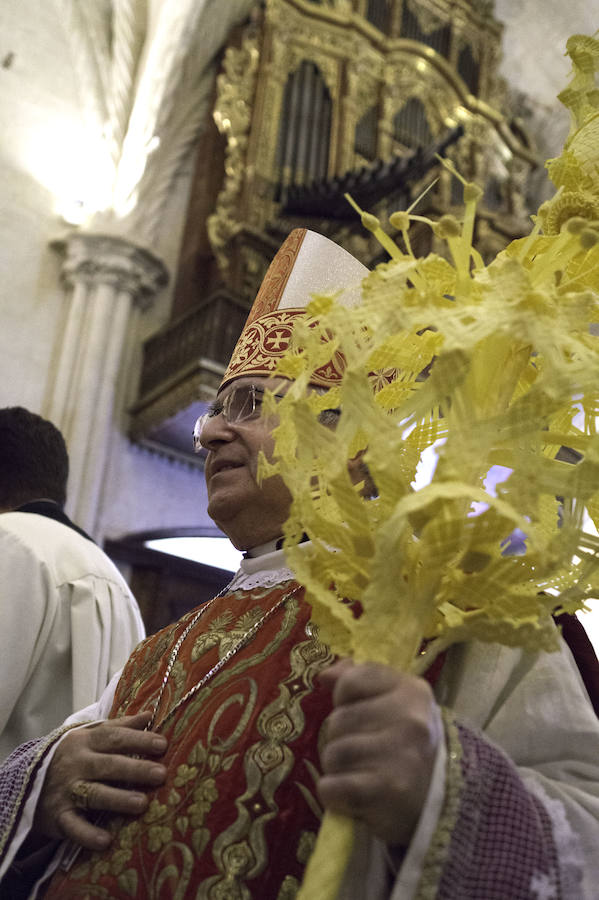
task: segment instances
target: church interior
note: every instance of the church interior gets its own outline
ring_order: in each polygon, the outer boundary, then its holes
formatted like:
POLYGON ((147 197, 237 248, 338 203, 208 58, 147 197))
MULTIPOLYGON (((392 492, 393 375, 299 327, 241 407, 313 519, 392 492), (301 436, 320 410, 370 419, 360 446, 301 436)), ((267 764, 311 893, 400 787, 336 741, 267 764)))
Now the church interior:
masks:
MULTIPOLYGON (((207 515, 202 456, 192 453, 192 426, 214 396, 261 280, 279 245, 294 227, 307 227, 334 239, 370 268, 386 258, 343 195, 383 219, 419 200, 419 212, 437 219, 460 204, 459 182, 438 161, 442 155, 484 190, 475 229, 475 246, 485 260, 530 229, 530 216, 550 194, 543 162, 560 151, 570 122, 556 98, 569 75, 564 43, 572 32, 593 34, 599 25, 599 0, 526 0, 269 0, 85 0, 4 0, 0 13, 0 109, 3 121, 0 244, 3 259, 0 406, 21 405, 52 420, 63 431, 71 456, 68 514, 101 544, 125 574, 139 602, 148 632, 153 632, 212 594, 228 581, 226 565, 214 555, 200 563, 156 549, 153 540, 223 538, 207 515)), ((441 251, 428 229, 413 232, 417 254, 441 251)), ((595 646, 599 648, 599 612, 584 619, 595 646)))

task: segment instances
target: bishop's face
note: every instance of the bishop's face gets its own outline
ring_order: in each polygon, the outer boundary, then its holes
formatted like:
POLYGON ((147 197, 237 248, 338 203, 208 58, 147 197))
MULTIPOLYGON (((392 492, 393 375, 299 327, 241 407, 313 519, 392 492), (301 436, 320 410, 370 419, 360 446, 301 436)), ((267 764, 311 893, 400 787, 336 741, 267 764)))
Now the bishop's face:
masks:
MULTIPOLYGON (((277 476, 269 478, 258 484, 257 471, 258 454, 262 449, 270 459, 274 444, 271 433, 276 421, 269 421, 258 415, 236 422, 229 422, 222 412, 208 418, 201 431, 201 443, 208 451, 205 467, 208 498, 208 513, 238 549, 246 550, 279 537, 288 514, 291 497, 281 478, 277 476)), ((252 384, 257 388, 256 397, 261 400, 261 392, 268 389, 281 392, 284 380, 257 376, 236 379, 218 394, 217 409, 233 391, 249 390, 252 384)))

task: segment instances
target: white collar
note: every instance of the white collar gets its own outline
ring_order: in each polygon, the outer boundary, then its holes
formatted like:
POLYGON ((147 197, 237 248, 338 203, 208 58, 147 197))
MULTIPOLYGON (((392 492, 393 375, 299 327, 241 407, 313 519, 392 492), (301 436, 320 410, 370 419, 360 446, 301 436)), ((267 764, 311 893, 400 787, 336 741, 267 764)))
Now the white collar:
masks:
POLYGON ((294 574, 286 563, 284 550, 274 550, 270 552, 262 552, 261 555, 242 559, 239 569, 228 586, 231 591, 241 589, 248 590, 258 587, 268 587, 294 579, 294 574))
POLYGON ((243 572, 246 574, 253 574, 262 570, 266 571, 277 570, 286 568, 285 551, 273 549, 271 552, 264 552, 257 556, 252 556, 241 560, 239 572, 243 572))
POLYGON ((245 558, 255 558, 272 552, 278 549, 277 545, 281 539, 274 539, 265 543, 249 549, 244 557, 245 558))

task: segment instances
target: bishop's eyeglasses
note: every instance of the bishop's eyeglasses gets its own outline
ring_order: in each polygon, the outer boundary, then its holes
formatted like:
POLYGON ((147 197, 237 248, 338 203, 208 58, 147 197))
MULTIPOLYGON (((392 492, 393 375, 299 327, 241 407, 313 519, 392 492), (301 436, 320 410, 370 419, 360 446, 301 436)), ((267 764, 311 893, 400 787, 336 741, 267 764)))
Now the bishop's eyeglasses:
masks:
MULTIPOLYGON (((202 431, 209 419, 222 415, 227 423, 237 425, 260 417, 263 398, 266 390, 255 385, 247 385, 241 387, 233 388, 222 401, 217 399, 212 403, 208 411, 197 419, 193 431, 193 444, 194 452, 198 453, 202 450, 201 437, 202 431)), ((330 408, 321 411, 318 416, 319 422, 329 428, 335 428, 342 409, 336 408, 330 408)), ((284 394, 275 393, 274 398, 282 399, 284 394)))
MULTIPOLYGON (((200 441, 202 431, 208 420, 222 414, 228 424, 239 424, 249 420, 259 418, 265 389, 254 385, 247 385, 241 387, 233 388, 222 401, 217 399, 212 403, 208 411, 196 420, 193 432, 193 446, 196 453, 201 452, 202 446, 200 441)), ((275 397, 281 399, 284 394, 274 394, 275 397)))

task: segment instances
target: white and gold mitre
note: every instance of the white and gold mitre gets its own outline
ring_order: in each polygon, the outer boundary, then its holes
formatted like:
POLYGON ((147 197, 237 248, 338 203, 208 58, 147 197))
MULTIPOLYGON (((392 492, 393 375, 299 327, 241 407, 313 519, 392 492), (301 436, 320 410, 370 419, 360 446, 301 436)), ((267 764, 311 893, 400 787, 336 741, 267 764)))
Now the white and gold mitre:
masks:
MULTIPOLYGON (((265 276, 225 373, 221 387, 242 376, 269 376, 274 374, 278 364, 290 346, 295 324, 306 316, 306 308, 315 295, 335 294, 337 301, 348 308, 361 304, 361 283, 369 270, 344 249, 320 234, 303 228, 293 230, 279 249, 265 276)), ((344 365, 343 356, 334 354, 332 359, 313 373, 311 383, 330 388, 340 381, 344 365)))

